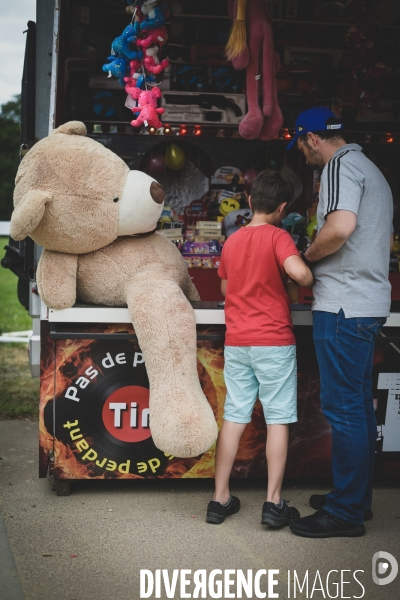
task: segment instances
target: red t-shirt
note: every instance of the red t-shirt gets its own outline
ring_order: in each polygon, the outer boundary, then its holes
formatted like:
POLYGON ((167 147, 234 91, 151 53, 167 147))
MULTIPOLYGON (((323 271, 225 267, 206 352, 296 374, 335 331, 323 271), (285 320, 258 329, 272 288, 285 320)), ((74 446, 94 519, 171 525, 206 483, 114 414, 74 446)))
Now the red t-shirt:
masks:
POLYGON ((290 256, 299 254, 289 233, 272 225, 245 226, 230 236, 224 246, 218 273, 221 278, 227 280, 227 288, 225 302, 226 338, 224 343, 228 346, 283 346, 295 344, 290 308, 290 302, 286 287, 287 276, 283 267, 284 261, 290 256))

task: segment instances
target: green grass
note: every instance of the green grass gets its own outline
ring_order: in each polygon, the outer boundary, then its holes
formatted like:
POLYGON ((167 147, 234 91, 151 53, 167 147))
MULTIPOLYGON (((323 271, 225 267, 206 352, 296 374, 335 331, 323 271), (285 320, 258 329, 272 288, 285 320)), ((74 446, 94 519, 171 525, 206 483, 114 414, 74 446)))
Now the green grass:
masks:
MULTIPOLYGON (((0 334, 5 332, 20 331, 28 330, 32 328, 32 322, 29 314, 23 306, 19 303, 17 295, 17 277, 11 271, 0 266, 0 334)), ((0 238, 0 260, 5 256, 4 246, 8 243, 8 238, 0 238)))
MULTIPOLYGON (((29 365, 28 350, 27 344, 11 343, 0 343, 0 418, 37 418, 39 399, 39 380, 31 377, 29 365)), ((22 331, 32 329, 32 323, 29 314, 19 302, 17 296, 17 278, 10 270, 0 267, 0 332, 22 331)), ((9 239, 0 237, 0 260, 4 255, 4 247, 9 239)))
POLYGON ((36 419, 38 415, 39 397, 39 378, 32 378, 30 371, 28 357, 28 348, 27 344, 8 344, 0 343, 0 418, 23 418, 36 419))

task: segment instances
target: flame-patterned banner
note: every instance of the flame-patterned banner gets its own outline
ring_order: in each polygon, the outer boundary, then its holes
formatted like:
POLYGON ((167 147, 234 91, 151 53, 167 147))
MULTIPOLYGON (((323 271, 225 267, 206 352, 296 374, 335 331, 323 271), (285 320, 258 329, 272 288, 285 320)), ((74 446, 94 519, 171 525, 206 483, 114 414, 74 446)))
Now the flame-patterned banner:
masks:
MULTIPOLYGON (((199 457, 187 459, 177 458, 166 454, 156 448, 151 438, 149 399, 149 385, 143 356, 137 341, 130 339, 90 339, 91 333, 134 333, 131 325, 98 325, 84 328, 88 339, 51 340, 48 322, 42 323, 41 342, 40 441, 40 477, 46 477, 49 466, 52 475, 58 479, 100 479, 111 478, 130 479, 157 478, 214 478, 214 447, 199 457)), ((330 473, 330 427, 322 414, 319 401, 319 373, 310 331, 298 337, 298 422, 291 426, 289 454, 286 475, 290 477, 328 477, 330 473)), ((225 394, 223 371, 223 349, 224 327, 198 326, 201 337, 198 341, 197 362, 199 378, 204 392, 212 408, 219 427, 222 423, 225 394)), ((251 420, 243 435, 232 473, 232 477, 266 477, 267 470, 265 456, 266 428, 261 405, 257 400, 251 420)), ((382 369, 386 353, 377 347, 374 364, 382 369)), ((394 470, 399 474, 400 463, 396 461, 394 470)))

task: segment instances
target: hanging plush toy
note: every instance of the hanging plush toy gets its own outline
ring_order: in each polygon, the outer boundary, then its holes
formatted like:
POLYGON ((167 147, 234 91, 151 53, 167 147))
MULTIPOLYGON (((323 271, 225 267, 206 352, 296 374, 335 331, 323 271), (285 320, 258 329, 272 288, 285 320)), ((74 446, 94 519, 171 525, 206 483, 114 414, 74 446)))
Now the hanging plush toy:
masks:
POLYGON ((138 106, 132 111, 140 113, 137 119, 131 122, 136 127, 142 124, 158 128, 162 126, 158 114, 162 114, 165 110, 157 108, 157 98, 161 98, 161 93, 158 88, 147 93, 147 86, 157 86, 155 75, 158 75, 168 67, 169 63, 167 59, 160 60, 158 56, 160 49, 168 37, 166 30, 163 26, 170 14, 169 6, 161 0, 159 5, 156 0, 145 0, 139 3, 133 0, 128 0, 127 12, 133 14, 132 23, 127 26, 121 35, 114 39, 111 48, 111 56, 108 58, 109 62, 102 67, 103 71, 118 78, 120 84, 124 86, 126 93, 136 100, 140 98, 138 106), (145 88, 146 94, 141 96, 141 88, 145 88), (133 49, 133 44, 137 46, 133 49))
POLYGON ((147 71, 154 74, 159 74, 163 71, 168 67, 169 63, 168 59, 164 59, 160 62, 157 55, 160 49, 156 46, 147 49, 145 54, 144 61, 144 65, 147 71))
POLYGON ((166 22, 170 14, 169 6, 165 3, 161 3, 161 5, 157 7, 157 0, 145 0, 141 7, 141 11, 145 18, 140 24, 140 28, 144 31, 149 31, 163 26, 166 22))
POLYGON ((283 117, 277 100, 276 85, 276 72, 280 69, 279 57, 274 48, 271 18, 267 2, 263 0, 229 0, 229 12, 234 22, 226 50, 228 59, 232 61, 234 68, 239 70, 246 69, 246 92, 248 108, 248 112, 239 125, 239 134, 246 139, 258 138, 264 140, 268 140, 276 137, 283 123, 283 117), (260 106, 259 99, 260 91, 262 95, 262 106, 260 106))
POLYGON ((150 31, 149 31, 146 37, 141 39, 137 39, 136 44, 139 47, 145 49, 149 48, 153 44, 157 44, 162 47, 168 38, 167 32, 164 27, 160 27, 150 31))
POLYGON ((124 29, 123 33, 112 42, 111 49, 112 54, 118 57, 122 57, 133 60, 134 59, 140 58, 139 53, 135 51, 131 50, 130 45, 136 42, 138 35, 140 32, 140 27, 138 22, 133 23, 135 24, 130 24, 124 29))
POLYGON ((146 83, 151 85, 155 85, 156 81, 154 76, 150 74, 146 74, 142 72, 136 72, 130 77, 124 77, 125 81, 127 82, 125 86, 125 90, 133 99, 132 92, 135 89, 142 89, 146 83))
POLYGON ((102 67, 103 72, 107 73, 108 71, 110 77, 112 75, 119 79, 119 83, 124 86, 125 84, 124 77, 128 75, 129 71, 129 61, 125 58, 121 58, 113 56, 109 56, 108 59, 110 62, 106 64, 102 67))
POLYGON ((131 60, 130 63, 130 77, 124 77, 124 81, 126 82, 125 89, 126 93, 131 95, 131 91, 137 87, 141 87, 137 85, 138 81, 142 76, 139 72, 139 70, 143 64, 141 60, 131 60))
POLYGON ((151 91, 143 91, 137 88, 132 90, 131 97, 138 100, 138 106, 132 109, 132 112, 139 113, 138 118, 130 123, 133 127, 137 127, 143 124, 150 127, 154 127, 157 129, 162 127, 162 123, 157 116, 165 112, 163 108, 157 108, 157 99, 161 97, 161 92, 158 87, 153 87, 151 91))
POLYGON ((143 88, 146 83, 151 85, 155 85, 156 81, 154 76, 150 73, 146 73, 142 67, 144 62, 136 60, 130 62, 130 76, 124 78, 125 83, 126 81, 125 90, 132 97, 133 97, 131 92, 137 88, 143 88))

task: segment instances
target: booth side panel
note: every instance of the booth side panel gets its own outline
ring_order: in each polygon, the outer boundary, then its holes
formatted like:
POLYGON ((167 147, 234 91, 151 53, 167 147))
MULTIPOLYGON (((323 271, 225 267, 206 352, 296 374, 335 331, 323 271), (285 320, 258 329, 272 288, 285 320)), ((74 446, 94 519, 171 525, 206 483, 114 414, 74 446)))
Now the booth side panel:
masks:
POLYGON ((44 479, 47 475, 49 466, 53 466, 49 462, 52 457, 54 448, 53 427, 52 423, 45 423, 44 418, 44 414, 46 406, 54 397, 54 343, 49 336, 49 322, 43 320, 40 324, 40 388, 39 411, 39 477, 44 479))

